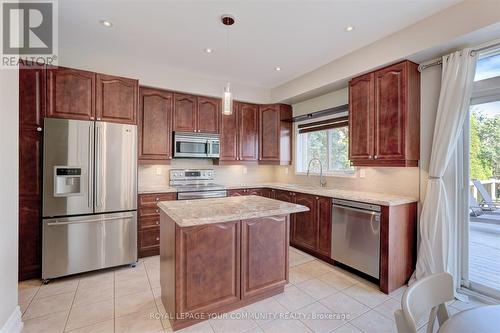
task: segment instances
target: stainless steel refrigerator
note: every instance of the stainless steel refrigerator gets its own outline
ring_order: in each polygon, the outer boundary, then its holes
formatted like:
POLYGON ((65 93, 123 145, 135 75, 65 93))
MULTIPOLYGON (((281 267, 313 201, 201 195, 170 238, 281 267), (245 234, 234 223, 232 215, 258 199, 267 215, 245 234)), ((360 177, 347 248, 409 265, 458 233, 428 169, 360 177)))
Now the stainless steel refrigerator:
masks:
POLYGON ((44 122, 43 176, 42 269, 42 279, 47 280, 58 277, 115 266, 136 263, 137 256, 137 126, 114 123, 46 118, 44 122))

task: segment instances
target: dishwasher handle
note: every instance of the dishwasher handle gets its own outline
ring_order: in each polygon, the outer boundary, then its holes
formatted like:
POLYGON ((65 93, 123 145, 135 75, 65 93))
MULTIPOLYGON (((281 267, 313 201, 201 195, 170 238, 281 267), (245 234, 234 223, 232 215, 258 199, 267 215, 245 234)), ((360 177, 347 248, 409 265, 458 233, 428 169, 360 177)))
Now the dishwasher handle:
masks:
POLYGON ((333 204, 334 209, 335 208, 339 208, 357 212, 368 214, 376 216, 376 218, 380 219, 381 214, 380 212, 367 210, 357 208, 346 206, 339 205, 333 204))

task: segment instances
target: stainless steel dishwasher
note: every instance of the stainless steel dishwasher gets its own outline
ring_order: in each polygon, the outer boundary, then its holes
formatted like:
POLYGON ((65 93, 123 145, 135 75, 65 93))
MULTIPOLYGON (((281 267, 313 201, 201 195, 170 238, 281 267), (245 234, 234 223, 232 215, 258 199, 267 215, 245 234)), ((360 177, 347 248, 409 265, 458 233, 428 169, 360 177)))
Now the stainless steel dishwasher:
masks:
POLYGON ((375 278, 379 279, 380 245, 380 226, 381 206, 340 199, 333 199, 332 222, 332 244, 331 251, 333 260, 353 268, 375 278))

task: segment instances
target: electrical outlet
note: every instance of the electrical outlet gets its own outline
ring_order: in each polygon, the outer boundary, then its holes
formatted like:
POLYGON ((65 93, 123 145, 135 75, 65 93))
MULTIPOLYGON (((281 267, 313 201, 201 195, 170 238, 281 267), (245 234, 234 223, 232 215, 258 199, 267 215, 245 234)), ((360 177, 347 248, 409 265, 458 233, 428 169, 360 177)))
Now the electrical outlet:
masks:
POLYGON ((162 175, 162 168, 160 167, 156 167, 156 175, 162 175))

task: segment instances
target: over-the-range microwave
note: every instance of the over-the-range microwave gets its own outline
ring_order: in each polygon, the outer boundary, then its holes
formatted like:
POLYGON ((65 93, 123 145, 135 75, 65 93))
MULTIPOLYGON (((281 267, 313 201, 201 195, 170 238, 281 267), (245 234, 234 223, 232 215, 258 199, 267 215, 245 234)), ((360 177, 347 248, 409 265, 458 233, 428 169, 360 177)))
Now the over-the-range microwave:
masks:
POLYGON ((179 132, 174 132, 174 158, 219 158, 220 154, 220 139, 218 134, 199 133, 179 132))

